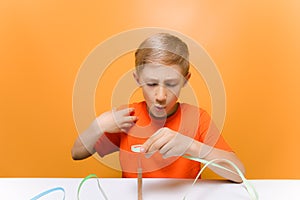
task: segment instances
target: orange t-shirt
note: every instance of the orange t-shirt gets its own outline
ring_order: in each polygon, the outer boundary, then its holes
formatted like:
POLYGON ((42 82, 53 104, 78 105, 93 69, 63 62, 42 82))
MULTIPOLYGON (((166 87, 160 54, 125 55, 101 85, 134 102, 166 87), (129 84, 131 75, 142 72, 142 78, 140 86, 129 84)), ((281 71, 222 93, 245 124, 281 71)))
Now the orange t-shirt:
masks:
POLYGON ((189 160, 182 157, 172 157, 164 159, 158 151, 149 158, 145 158, 145 156, 140 153, 131 152, 131 146, 134 145, 142 144, 152 135, 158 130, 163 127, 166 127, 192 138, 198 141, 222 150, 231 151, 231 149, 225 141, 216 127, 211 121, 210 117, 207 112, 194 106, 183 103, 179 104, 177 111, 166 119, 164 120, 158 120, 150 117, 148 111, 145 101, 129 105, 129 107, 135 108, 134 115, 138 116, 138 120, 135 125, 129 129, 127 133, 122 132, 113 134, 107 133, 103 134, 96 143, 94 148, 101 157, 116 151, 120 151, 119 157, 122 170, 122 177, 137 177, 137 169, 142 166, 143 177, 160 178, 195 178, 200 170, 201 166, 199 162, 189 160))

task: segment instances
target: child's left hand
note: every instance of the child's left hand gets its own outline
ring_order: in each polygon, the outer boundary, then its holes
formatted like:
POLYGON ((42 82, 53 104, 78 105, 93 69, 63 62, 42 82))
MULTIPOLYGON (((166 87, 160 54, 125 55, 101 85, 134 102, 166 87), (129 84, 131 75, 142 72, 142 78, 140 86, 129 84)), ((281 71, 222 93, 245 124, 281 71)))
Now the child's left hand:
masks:
POLYGON ((168 128, 164 128, 166 127, 160 129, 149 138, 143 145, 141 149, 146 155, 147 158, 151 157, 156 151, 158 151, 162 154, 163 158, 167 158, 173 156, 182 156, 188 149, 193 142, 193 139, 187 136, 183 135, 168 128))

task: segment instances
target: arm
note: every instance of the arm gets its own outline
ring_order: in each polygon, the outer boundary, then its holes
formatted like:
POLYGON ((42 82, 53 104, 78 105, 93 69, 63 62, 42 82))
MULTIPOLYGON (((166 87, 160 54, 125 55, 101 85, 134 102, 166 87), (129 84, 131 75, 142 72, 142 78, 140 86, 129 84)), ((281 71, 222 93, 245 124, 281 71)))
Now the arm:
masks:
POLYGON ((100 137, 103 133, 98 125, 97 120, 96 118, 92 123, 89 128, 77 137, 71 151, 72 157, 75 160, 79 160, 84 159, 89 157, 93 154, 95 153, 94 146, 96 142, 100 137))
POLYGON ((115 110, 103 113, 93 121, 91 125, 83 133, 79 135, 74 144, 71 151, 72 157, 75 160, 79 160, 87 158, 96 152, 94 148, 97 141, 101 136, 104 132, 109 133, 113 133, 126 132, 128 128, 132 127, 137 118, 138 117, 129 115, 135 110, 132 108, 126 108, 121 110, 115 111, 115 110))
MULTIPOLYGON (((233 152, 230 152, 211 147, 195 140, 187 136, 183 135, 168 128, 162 128, 149 138, 143 145, 142 150, 146 155, 146 157, 150 157, 154 152, 159 151, 165 159, 172 156, 181 156, 185 154, 188 154, 193 157, 199 157, 209 161, 218 158, 227 159, 231 161, 238 166, 238 167, 244 174, 244 168, 241 162, 233 152)), ((209 166, 214 172, 225 178, 235 182, 240 182, 242 181, 239 176, 235 174, 222 169, 216 168, 218 167, 209 166)), ((236 171, 233 167, 227 163, 223 162, 219 162, 218 164, 231 170, 236 171)))
MULTIPOLYGON (((200 142, 193 140, 192 144, 190 146, 186 152, 186 154, 188 154, 194 157, 199 157, 209 161, 214 159, 218 159, 223 158, 221 159, 226 159, 232 162, 240 169, 243 174, 245 174, 245 169, 242 163, 239 159, 234 152, 231 152, 219 149, 212 147, 200 142)), ((241 182, 242 180, 238 175, 222 169, 210 165, 209 168, 216 173, 221 176, 229 180, 236 182, 241 182)), ((235 172, 235 170, 229 163, 225 162, 220 162, 216 163, 235 172)))

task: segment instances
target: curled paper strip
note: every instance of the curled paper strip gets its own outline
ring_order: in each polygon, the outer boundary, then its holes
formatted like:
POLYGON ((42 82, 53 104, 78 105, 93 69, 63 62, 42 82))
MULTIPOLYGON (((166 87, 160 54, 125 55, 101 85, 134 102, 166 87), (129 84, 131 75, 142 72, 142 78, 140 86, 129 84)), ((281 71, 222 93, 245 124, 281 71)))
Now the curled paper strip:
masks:
POLYGON ((133 152, 140 153, 141 151, 141 149, 142 145, 132 145, 131 148, 132 153, 133 152))
POLYGON ((30 199, 31 200, 37 200, 44 196, 48 195, 50 193, 57 191, 62 191, 63 193, 63 200, 65 200, 65 192, 64 188, 60 187, 55 187, 57 188, 53 188, 45 191, 37 195, 30 199))
MULTIPOLYGON (((250 183, 244 176, 243 174, 236 165, 232 162, 226 159, 215 159, 210 161, 185 155, 184 154, 184 158, 199 162, 205 164, 199 172, 192 185, 192 187, 193 187, 203 171, 210 165, 226 170, 232 173, 234 173, 240 176, 243 181, 243 185, 244 184, 249 195, 251 200, 258 200, 259 198, 257 193, 254 187, 250 183), (236 171, 233 171, 227 168, 215 163, 215 162, 219 162, 218 161, 226 162, 233 166, 234 167, 236 171)), ((100 184, 99 179, 96 174, 90 174, 81 181, 78 187, 77 194, 77 199, 79 200, 81 188, 86 181, 92 178, 96 178, 98 187, 101 193, 105 200, 108 200, 107 196, 104 191, 100 184)), ((31 200, 37 200, 42 197, 52 192, 60 190, 64 192, 63 200, 65 199, 65 190, 61 187, 58 187, 51 189, 41 193, 32 198, 31 200)), ((141 145, 133 145, 130 149, 135 152, 140 152, 140 149, 141 145)), ((190 191, 189 190, 183 198, 183 200, 187 200, 187 197, 190 191)))

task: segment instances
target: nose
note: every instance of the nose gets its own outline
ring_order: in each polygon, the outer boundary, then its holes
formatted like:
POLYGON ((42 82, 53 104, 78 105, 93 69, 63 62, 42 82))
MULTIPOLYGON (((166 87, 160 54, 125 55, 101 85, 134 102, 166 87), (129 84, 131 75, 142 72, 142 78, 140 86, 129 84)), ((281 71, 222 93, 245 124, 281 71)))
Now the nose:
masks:
POLYGON ((165 87, 164 86, 160 86, 157 88, 156 95, 156 101, 160 103, 165 103, 167 96, 167 92, 165 87))

